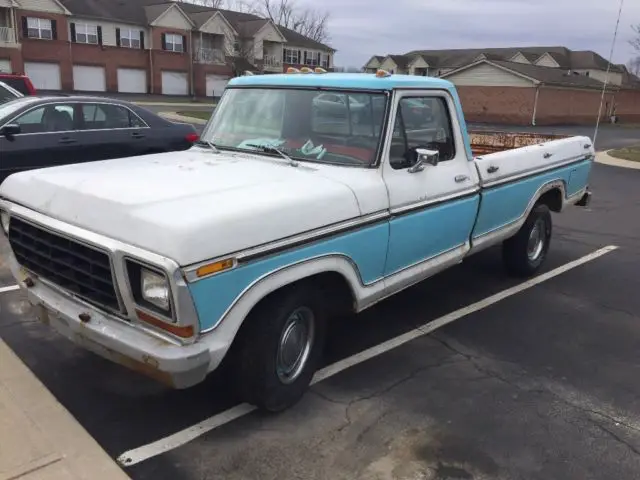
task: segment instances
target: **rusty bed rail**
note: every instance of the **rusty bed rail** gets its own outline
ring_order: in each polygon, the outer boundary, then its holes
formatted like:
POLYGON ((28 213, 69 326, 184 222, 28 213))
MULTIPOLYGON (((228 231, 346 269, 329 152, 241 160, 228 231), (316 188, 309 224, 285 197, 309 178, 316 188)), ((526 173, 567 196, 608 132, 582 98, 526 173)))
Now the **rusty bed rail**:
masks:
POLYGON ((474 156, 503 151, 542 143, 569 137, 565 135, 537 133, 513 132, 482 130, 469 131, 470 140, 472 151, 474 156))

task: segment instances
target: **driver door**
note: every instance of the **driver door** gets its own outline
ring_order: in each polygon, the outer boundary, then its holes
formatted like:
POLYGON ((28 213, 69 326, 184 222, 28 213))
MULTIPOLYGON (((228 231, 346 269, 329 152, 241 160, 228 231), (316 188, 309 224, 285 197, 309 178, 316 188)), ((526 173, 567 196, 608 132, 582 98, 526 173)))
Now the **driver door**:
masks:
POLYGON ((416 281, 414 273, 425 278, 438 268, 459 262, 469 250, 469 239, 476 216, 479 203, 478 178, 473 162, 468 159, 453 100, 447 92, 434 90, 425 92, 413 91, 398 91, 394 99, 392 135, 386 146, 382 166, 384 179, 387 185, 391 212, 389 247, 384 276, 389 277, 404 271, 408 281, 416 281), (410 169, 416 162, 418 148, 437 151, 439 158, 437 165, 425 163, 422 169, 410 169), (416 101, 428 107, 416 109, 416 101), (423 120, 415 115, 424 115, 423 120))

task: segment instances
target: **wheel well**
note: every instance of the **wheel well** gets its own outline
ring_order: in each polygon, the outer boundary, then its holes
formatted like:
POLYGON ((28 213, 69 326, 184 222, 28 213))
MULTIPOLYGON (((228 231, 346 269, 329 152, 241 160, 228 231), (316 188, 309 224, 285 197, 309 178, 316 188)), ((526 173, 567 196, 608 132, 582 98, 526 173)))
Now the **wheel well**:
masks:
POLYGON ((232 363, 238 350, 238 345, 242 340, 246 328, 252 317, 252 313, 258 309, 269 300, 276 296, 285 294, 288 290, 301 287, 312 288, 316 288, 322 291, 323 297, 327 299, 326 304, 329 308, 329 317, 338 316, 355 312, 355 299, 354 294, 347 279, 341 274, 334 271, 329 271, 312 275, 283 286, 266 295, 253 306, 245 318, 235 336, 235 340, 232 343, 228 354, 223 361, 224 366, 232 363))
POLYGON ((562 192, 560 188, 554 188, 546 192, 539 198, 536 204, 543 204, 548 206, 551 211, 555 212, 559 212, 562 210, 563 202, 562 192))

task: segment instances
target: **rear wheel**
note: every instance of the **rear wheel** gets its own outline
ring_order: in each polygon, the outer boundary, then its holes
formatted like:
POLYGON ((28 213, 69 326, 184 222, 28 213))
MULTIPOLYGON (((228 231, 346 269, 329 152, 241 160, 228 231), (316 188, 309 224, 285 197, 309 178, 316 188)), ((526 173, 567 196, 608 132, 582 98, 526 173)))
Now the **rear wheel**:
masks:
POLYGON ((254 310, 246 320, 238 339, 237 356, 234 362, 236 389, 242 400, 269 412, 278 412, 286 409, 298 402, 305 392, 319 365, 323 348, 326 325, 326 311, 317 292, 308 285, 296 285, 268 298, 254 310))
POLYGON ((534 207, 524 224, 517 234, 503 243, 503 258, 506 269, 510 275, 522 277, 531 276, 539 270, 547 256, 550 245, 552 230, 552 222, 550 210, 547 205, 539 204, 534 207))

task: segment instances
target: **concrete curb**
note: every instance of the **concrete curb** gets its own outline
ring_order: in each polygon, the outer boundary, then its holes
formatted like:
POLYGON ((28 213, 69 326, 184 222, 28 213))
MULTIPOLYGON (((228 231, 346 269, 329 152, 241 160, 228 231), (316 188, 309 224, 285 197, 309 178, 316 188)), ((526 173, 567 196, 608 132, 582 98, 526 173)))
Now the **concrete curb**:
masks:
POLYGON ((188 123, 192 124, 205 125, 207 121, 199 118, 184 116, 178 114, 174 112, 160 112, 159 115, 169 120, 174 121, 188 123))
POLYGON ((640 169, 640 162, 637 162, 620 159, 611 156, 607 153, 612 150, 600 152, 596 152, 596 162, 602 164, 624 168, 635 169, 640 169))
POLYGON ((0 446, 0 479, 88 480, 126 480, 130 478, 56 399, 0 338, 0 446))

